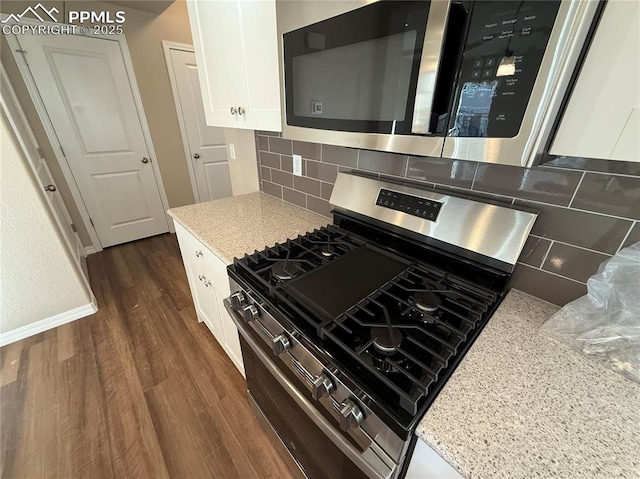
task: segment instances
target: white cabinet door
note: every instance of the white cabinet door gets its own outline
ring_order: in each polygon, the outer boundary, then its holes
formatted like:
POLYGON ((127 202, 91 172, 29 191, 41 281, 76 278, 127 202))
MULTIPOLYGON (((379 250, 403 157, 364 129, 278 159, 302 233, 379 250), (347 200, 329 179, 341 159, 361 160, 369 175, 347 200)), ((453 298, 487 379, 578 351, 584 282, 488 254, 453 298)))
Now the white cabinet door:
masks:
POLYGON ((208 268, 207 255, 211 255, 210 251, 206 250, 197 239, 196 239, 180 225, 176 223, 176 231, 185 268, 198 320, 205 323, 220 344, 224 344, 224 333, 221 325, 220 310, 214 284, 211 278, 212 276, 208 268))
POLYGON ((244 376, 244 370, 238 332, 233 321, 227 312, 222 301, 230 295, 229 283, 225 263, 216 256, 180 224, 175 221, 175 227, 197 315, 199 321, 204 322, 240 372, 244 376))
POLYGON ((631 161, 640 161, 640 145, 638 141, 638 131, 640 120, 640 29, 640 1, 612 1, 607 3, 603 14, 550 150, 552 154, 559 155, 631 161))
POLYGON ((187 3, 207 124, 213 126, 281 131, 276 18, 275 13, 275 0, 226 0, 208 1, 188 0, 187 3))
POLYGON ((258 130, 281 131, 280 94, 275 1, 251 0, 238 0, 243 38, 244 59, 246 76, 246 103, 242 103, 246 111, 243 115, 238 117, 239 123, 237 127, 258 130))

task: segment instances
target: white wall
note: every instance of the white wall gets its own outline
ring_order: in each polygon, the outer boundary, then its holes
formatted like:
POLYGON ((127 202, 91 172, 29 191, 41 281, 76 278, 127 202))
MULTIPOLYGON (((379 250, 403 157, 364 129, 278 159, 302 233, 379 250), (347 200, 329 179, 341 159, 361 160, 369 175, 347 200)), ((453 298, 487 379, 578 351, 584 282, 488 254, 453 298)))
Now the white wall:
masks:
POLYGON ((54 317, 58 320, 56 325, 66 322, 60 315, 91 305, 92 297, 85 285, 61 237, 44 197, 44 192, 40 192, 32 172, 17 143, 4 113, 1 120, 0 146, 0 344, 10 342, 9 337, 17 339, 15 332, 35 333, 49 328, 42 324, 34 329, 29 326, 54 317))
POLYGON ((233 196, 237 196, 245 194, 259 191, 259 184, 257 166, 256 144, 253 130, 231 129, 225 127, 224 131, 227 148, 227 155, 229 158, 229 167, 233 196), (236 154, 236 159, 231 159, 229 152, 229 145, 233 143, 236 154))

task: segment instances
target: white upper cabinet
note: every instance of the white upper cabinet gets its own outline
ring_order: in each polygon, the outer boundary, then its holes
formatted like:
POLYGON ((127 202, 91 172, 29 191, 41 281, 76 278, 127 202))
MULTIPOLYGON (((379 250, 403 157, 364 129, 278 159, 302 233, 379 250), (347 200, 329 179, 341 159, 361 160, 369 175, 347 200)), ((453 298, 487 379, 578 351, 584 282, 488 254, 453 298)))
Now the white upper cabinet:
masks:
POLYGON ((550 153, 560 155, 630 161, 640 161, 640 69, 639 65, 640 51, 640 1, 610 0, 606 5, 601 19, 551 148, 550 153))
POLYGON ((188 0, 187 3, 207 124, 220 127, 281 131, 280 98, 275 0, 188 0))

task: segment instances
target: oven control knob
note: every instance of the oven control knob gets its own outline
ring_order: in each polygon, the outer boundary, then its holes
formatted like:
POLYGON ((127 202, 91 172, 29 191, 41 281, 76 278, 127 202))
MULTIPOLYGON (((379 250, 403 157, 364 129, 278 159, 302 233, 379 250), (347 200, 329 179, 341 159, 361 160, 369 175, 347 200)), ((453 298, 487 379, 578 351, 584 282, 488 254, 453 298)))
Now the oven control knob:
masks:
POLYGON ((315 376, 312 382, 312 395, 313 399, 317 400, 324 396, 328 396, 334 389, 334 385, 326 374, 322 373, 315 376))
POLYGON ((356 427, 361 424, 364 419, 363 413, 355 402, 350 399, 347 399, 341 403, 340 408, 340 426, 343 431, 346 431, 353 427, 356 427))
POLYGON ((237 311, 241 309, 242 305, 246 302, 243 292, 239 291, 234 293, 231 296, 231 300, 232 308, 237 311))
POLYGON ((259 312, 257 308, 252 304, 247 306, 243 307, 242 312, 245 322, 249 323, 258 318, 259 316, 259 312))
POLYGON ((283 334, 275 336, 272 340, 272 346, 274 354, 279 355, 285 351, 291 348, 291 343, 289 339, 283 334))

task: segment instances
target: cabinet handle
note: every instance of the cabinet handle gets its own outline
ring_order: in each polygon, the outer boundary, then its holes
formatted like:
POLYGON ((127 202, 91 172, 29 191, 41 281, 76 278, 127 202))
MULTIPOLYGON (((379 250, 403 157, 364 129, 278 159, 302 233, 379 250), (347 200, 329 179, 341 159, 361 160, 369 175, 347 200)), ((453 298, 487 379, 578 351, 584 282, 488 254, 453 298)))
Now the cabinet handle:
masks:
POLYGON ((231 107, 230 109, 230 113, 233 115, 237 114, 238 112, 238 111, 235 107, 231 107))
POLYGON ((241 106, 239 106, 237 110, 237 111, 239 115, 243 115, 245 113, 245 109, 241 106))
POLYGON ((195 253, 196 257, 202 257, 203 255, 202 251, 198 250, 197 249, 195 253))

